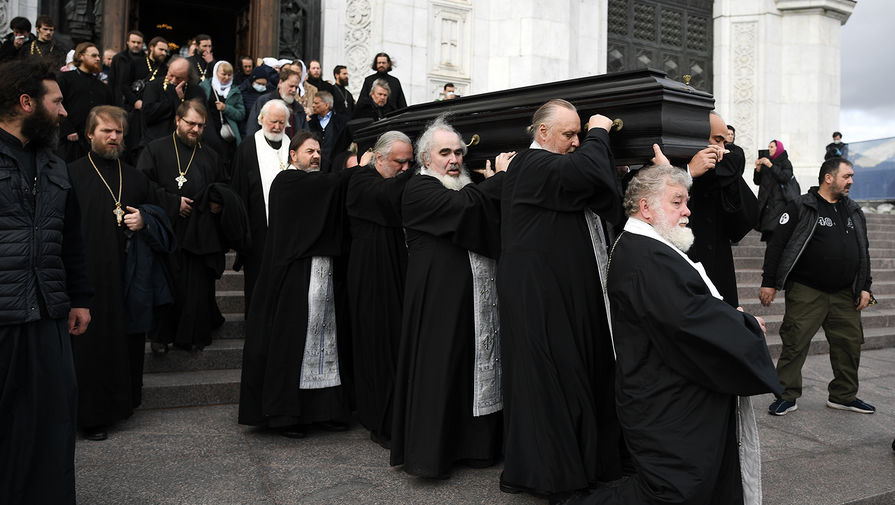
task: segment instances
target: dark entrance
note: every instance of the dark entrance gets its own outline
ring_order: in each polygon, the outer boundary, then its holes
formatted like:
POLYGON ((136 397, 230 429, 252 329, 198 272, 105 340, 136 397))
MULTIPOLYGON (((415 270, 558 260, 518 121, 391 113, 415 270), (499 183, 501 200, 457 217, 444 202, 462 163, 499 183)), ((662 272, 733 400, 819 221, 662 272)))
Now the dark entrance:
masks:
POLYGON ((241 42, 239 20, 242 13, 248 9, 247 2, 238 0, 145 0, 136 5, 133 12, 134 16, 131 25, 143 32, 147 42, 155 36, 162 36, 179 47, 186 45, 189 39, 200 33, 208 34, 212 37, 214 57, 234 63, 239 51, 244 51, 244 47, 239 47, 241 42))
POLYGON ((650 67, 666 72, 669 78, 682 81, 684 75, 691 75, 690 85, 701 90, 712 92, 713 21, 712 14, 713 0, 608 0, 607 72, 612 72, 650 67))

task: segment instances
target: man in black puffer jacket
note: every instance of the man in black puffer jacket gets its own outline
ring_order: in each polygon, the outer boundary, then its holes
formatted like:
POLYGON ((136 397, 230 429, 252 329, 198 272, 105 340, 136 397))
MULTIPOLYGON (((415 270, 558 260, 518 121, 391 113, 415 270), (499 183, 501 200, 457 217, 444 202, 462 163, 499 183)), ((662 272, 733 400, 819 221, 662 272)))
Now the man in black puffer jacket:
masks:
POLYGON ((52 153, 51 145, 58 137, 59 122, 65 116, 60 89, 49 66, 34 59, 0 65, 0 154, 0 327, 0 503, 36 503, 75 504, 74 468, 77 392, 69 332, 75 338, 86 330, 90 317, 88 308, 92 292, 88 282, 78 207, 65 164, 52 153))

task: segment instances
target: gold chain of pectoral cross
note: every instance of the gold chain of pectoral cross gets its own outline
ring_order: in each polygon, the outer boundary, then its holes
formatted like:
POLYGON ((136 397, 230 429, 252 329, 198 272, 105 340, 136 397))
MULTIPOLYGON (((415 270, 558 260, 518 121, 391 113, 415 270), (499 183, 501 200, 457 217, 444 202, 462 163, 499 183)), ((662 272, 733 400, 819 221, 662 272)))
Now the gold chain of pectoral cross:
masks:
MULTIPOLYGON (((39 56, 43 56, 43 54, 39 47, 37 45, 37 40, 33 41, 32 41, 30 49, 30 55, 34 55, 36 51, 39 56)), ((55 47, 55 44, 51 43, 49 51, 49 53, 53 53, 52 52, 55 47)))
POLYGON ((178 189, 182 189, 183 184, 187 182, 185 175, 189 171, 191 164, 193 161, 197 146, 194 144, 192 153, 185 170, 181 170, 181 162, 179 156, 175 135, 176 134, 172 133, 172 140, 174 144, 175 154, 179 176, 174 179, 178 184, 178 189))
MULTIPOLYGON (((157 73, 160 66, 161 65, 157 65, 154 70, 150 63, 150 59, 148 55, 146 57, 146 62, 148 69, 149 72, 151 72, 150 78, 148 80, 149 82, 153 81, 156 76, 157 73)), ((166 91, 166 87, 165 85, 165 89, 166 91)))
POLYGON ((208 65, 209 64, 206 64, 206 68, 204 69, 201 67, 197 57, 196 65, 199 72, 200 80, 200 82, 207 80, 205 75, 208 65))
POLYGON ((122 219, 125 213, 121 206, 122 183, 123 183, 121 164, 120 160, 118 160, 119 183, 118 194, 117 198, 109 185, 95 164, 90 153, 88 153, 88 158, 91 164, 102 181, 107 188, 115 202, 115 207, 112 211, 116 218, 117 224, 120 228, 122 221, 122 219))

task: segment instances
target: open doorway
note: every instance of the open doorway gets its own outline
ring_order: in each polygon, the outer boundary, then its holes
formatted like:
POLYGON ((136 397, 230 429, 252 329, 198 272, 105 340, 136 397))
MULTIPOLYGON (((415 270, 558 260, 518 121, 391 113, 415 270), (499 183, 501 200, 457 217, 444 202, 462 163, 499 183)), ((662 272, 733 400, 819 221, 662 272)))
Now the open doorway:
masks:
POLYGON ((215 60, 226 60, 232 63, 238 58, 237 50, 239 50, 238 19, 241 12, 245 11, 248 2, 240 0, 145 0, 139 2, 136 8, 137 17, 135 24, 136 28, 143 32, 147 41, 156 36, 162 36, 179 47, 185 45, 191 37, 202 33, 211 35, 215 60))

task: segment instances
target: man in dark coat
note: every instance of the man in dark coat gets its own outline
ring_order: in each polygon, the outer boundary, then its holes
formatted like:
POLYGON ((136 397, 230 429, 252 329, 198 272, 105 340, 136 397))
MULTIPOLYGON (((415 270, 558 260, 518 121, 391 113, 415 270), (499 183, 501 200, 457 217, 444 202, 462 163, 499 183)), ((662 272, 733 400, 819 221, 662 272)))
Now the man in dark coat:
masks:
POLYGON ((333 71, 334 80, 333 89, 334 105, 333 109, 336 113, 345 114, 352 118, 355 105, 355 100, 352 94, 347 88, 349 82, 349 78, 347 68, 343 65, 337 65, 333 71))
POLYGON ((381 52, 376 55, 371 67, 376 72, 366 77, 359 95, 361 97, 368 96, 372 90, 374 82, 381 79, 387 83, 391 91, 388 100, 389 110, 395 110, 407 107, 407 103, 399 80, 389 74, 394 66, 388 54, 381 52))
POLYGON ((618 414, 636 472, 615 486, 605 486, 564 503, 589 505, 752 504, 761 503, 760 453, 757 427, 749 395, 781 391, 765 341, 763 321, 727 305, 699 263, 693 263, 683 252, 693 243, 694 232, 686 227, 690 212, 687 206, 689 177, 681 170, 666 164, 639 170, 626 190, 624 205, 629 218, 612 251, 607 286, 610 300, 617 371, 616 393, 618 414))
POLYGON ((2 46, 0 44, 0 62, 10 61, 17 58, 20 49, 25 45, 29 45, 36 38, 31 32, 32 25, 28 19, 24 17, 19 16, 14 18, 10 21, 9 28, 12 31, 3 38, 2 46))
POLYGON ((731 243, 740 241, 757 223, 757 205, 756 198, 743 179, 745 157, 741 148, 734 146, 726 149, 727 125, 720 116, 713 112, 710 115, 710 145, 696 154, 689 163, 688 169, 694 181, 690 193, 690 205, 694 215, 689 224, 695 235, 695 242, 687 254, 693 261, 701 262, 726 301, 733 307, 739 306, 731 243))
POLYGON ((22 46, 19 50, 19 58, 37 58, 47 63, 55 70, 59 69, 65 61, 67 51, 68 47, 63 47, 54 39, 55 29, 55 23, 52 18, 46 15, 41 15, 36 18, 35 25, 37 37, 29 43, 22 46))
POLYGON ((213 77, 213 71, 216 61, 214 57, 213 50, 212 40, 210 36, 206 34, 200 34, 195 37, 196 51, 188 58, 191 68, 196 70, 200 82, 213 77))
POLYGON ((355 394, 359 421, 370 431, 373 440, 387 448, 391 437, 392 404, 398 348, 401 331, 401 319, 407 260, 407 252, 402 224, 401 203, 404 187, 412 174, 408 169, 413 161, 412 141, 402 132, 390 131, 380 135, 373 149, 373 158, 369 165, 354 168, 348 188, 346 206, 350 222, 351 240, 347 277, 354 357, 355 394))
POLYGON ((78 203, 64 164, 48 147, 57 139, 59 122, 66 115, 55 76, 44 61, 11 61, 0 66, 0 157, 0 205, 4 209, 0 221, 0 293, 5 301, 0 316, 0 503, 75 504, 74 460, 77 410, 77 390, 70 341, 86 332, 90 319, 89 306, 91 297, 78 203))
POLYGON ((145 146, 154 140, 171 135, 175 128, 175 119, 176 111, 181 104, 188 100, 197 99, 204 101, 204 93, 198 85, 195 71, 191 71, 188 60, 181 57, 175 56, 170 60, 164 80, 157 78, 146 86, 143 93, 142 113, 143 129, 141 145, 145 146))
POLYGON ((574 106, 563 100, 550 100, 535 113, 531 129, 533 139, 532 148, 515 155, 507 172, 501 205, 502 248, 498 277, 501 311, 505 407, 505 467, 501 478, 502 490, 509 492, 527 491, 538 496, 561 495, 621 476, 620 430, 613 405, 614 365, 607 317, 608 303, 602 291, 607 261, 607 237, 598 213, 612 224, 620 219, 620 201, 608 135, 611 120, 597 114, 589 119, 590 128, 580 147, 577 140, 581 122, 574 106))
POLYGON ((97 75, 101 67, 100 53, 96 45, 90 42, 83 42, 75 48, 74 62, 78 67, 73 71, 61 73, 58 79, 60 88, 63 94, 63 105, 68 113, 61 126, 59 154, 68 163, 85 156, 89 150, 89 143, 85 136, 84 129, 88 115, 93 107, 113 104, 114 98, 111 88, 98 79, 97 75))
POLYGON ((163 245, 173 243, 173 232, 166 217, 160 222, 145 218, 139 207, 153 202, 154 194, 149 180, 132 166, 121 163, 124 132, 126 128, 126 111, 115 106, 101 106, 92 110, 86 121, 86 134, 92 148, 86 156, 68 165, 73 187, 79 196, 82 219, 82 229, 87 247, 88 271, 96 293, 91 306, 92 321, 88 331, 71 341, 79 391, 78 422, 89 440, 106 440, 108 426, 129 416, 140 403, 146 329, 136 331, 127 316, 125 270, 130 242, 139 234, 165 252, 170 248, 163 245))
POLYGON ((136 64, 148 56, 143 49, 144 37, 141 31, 131 29, 126 36, 125 49, 115 54, 112 58, 109 70, 109 84, 112 88, 115 96, 115 105, 122 106, 128 105, 127 110, 131 110, 134 100, 126 100, 126 95, 131 94, 131 86, 133 82, 132 75, 137 68, 136 64))
POLYGON ((291 139, 299 132, 308 129, 306 112, 299 99, 298 92, 301 85, 301 74, 290 67, 279 71, 279 81, 275 89, 264 95, 258 97, 248 115, 246 126, 246 137, 253 135, 261 126, 251 118, 258 118, 261 109, 269 100, 279 99, 285 102, 291 110, 290 121, 285 130, 286 137, 291 139))
POLYGON ((390 465, 403 465, 404 472, 425 478, 447 478, 455 463, 478 467, 491 466, 501 454, 502 401, 500 394, 499 336, 496 287, 494 283, 494 261, 499 253, 499 203, 503 174, 498 174, 479 184, 472 184, 462 164, 466 148, 458 133, 439 118, 419 137, 416 156, 423 168, 406 185, 403 197, 402 216, 407 238, 408 262, 401 337, 395 385, 390 465))
POLYGON ((331 430, 345 430, 350 417, 351 368, 348 347, 348 316, 344 288, 344 275, 337 260, 346 250, 344 198, 349 171, 328 174, 320 173, 320 144, 311 132, 301 132, 290 143, 290 159, 297 170, 284 170, 277 175, 271 187, 269 202, 270 223, 262 268, 256 284, 255 295, 248 317, 243 360, 239 415, 239 423, 277 429, 284 437, 303 438, 310 423, 331 430))
POLYGON ((308 64, 308 75, 306 82, 316 87, 318 91, 324 91, 333 94, 333 85, 322 79, 322 68, 319 60, 311 60, 308 64))
POLYGON ((388 102, 391 95, 390 85, 384 80, 375 80, 369 94, 362 94, 359 99, 353 114, 353 119, 360 119, 367 118, 376 121, 383 119, 389 113, 395 110, 395 106, 388 102))
POLYGON ((323 91, 316 94, 313 100, 312 107, 313 114, 309 123, 309 129, 321 139, 322 157, 322 172, 328 172, 333 169, 332 164, 334 156, 348 149, 351 142, 347 127, 348 117, 333 111, 333 97, 329 92, 323 91))
MULTIPOLYGON (((184 246, 194 203, 211 183, 226 182, 215 152, 200 144, 199 139, 206 122, 206 109, 198 100, 188 100, 181 104, 175 112, 176 130, 148 144, 141 155, 137 168, 158 186, 156 200, 169 218, 175 231, 178 244, 177 250, 169 256, 167 267, 175 299, 174 305, 159 311, 157 328, 150 333, 153 351, 157 353, 167 353, 167 345, 172 342, 183 349, 200 350, 210 344, 212 331, 224 323, 215 299, 216 265, 207 264, 204 257, 187 250, 184 246)), ((209 234, 219 233, 215 227, 204 231, 209 234)))
POLYGON ((260 116, 254 120, 261 123, 261 129, 239 145, 234 163, 232 186, 242 200, 248 213, 252 241, 249 247, 238 251, 234 269, 244 269, 245 315, 249 313, 255 282, 261 270, 268 227, 268 214, 269 192, 272 182, 280 172, 290 167, 289 150, 289 141, 284 132, 285 128, 289 121, 290 109, 282 100, 270 100, 261 109, 260 116))

